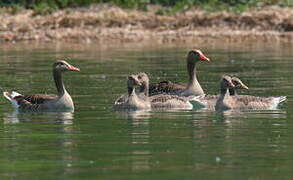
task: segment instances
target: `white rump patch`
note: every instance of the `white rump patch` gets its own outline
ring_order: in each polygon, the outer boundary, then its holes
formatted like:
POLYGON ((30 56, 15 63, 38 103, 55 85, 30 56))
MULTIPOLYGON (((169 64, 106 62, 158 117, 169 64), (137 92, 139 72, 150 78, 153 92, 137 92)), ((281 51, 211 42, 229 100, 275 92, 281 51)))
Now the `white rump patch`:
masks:
POLYGON ((20 96, 22 95, 14 91, 10 92, 12 93, 7 92, 3 92, 3 96, 10 101, 13 107, 17 109, 19 108, 18 102, 14 99, 15 97, 20 96))

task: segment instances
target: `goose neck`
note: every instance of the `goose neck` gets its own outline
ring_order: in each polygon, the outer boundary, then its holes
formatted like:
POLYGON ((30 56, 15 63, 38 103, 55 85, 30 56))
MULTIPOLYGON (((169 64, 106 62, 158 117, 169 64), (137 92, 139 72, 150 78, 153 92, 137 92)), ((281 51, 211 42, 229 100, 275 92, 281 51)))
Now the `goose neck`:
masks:
POLYGON ((189 78, 189 84, 195 84, 193 83, 197 82, 196 71, 195 63, 191 62, 188 62, 187 65, 188 72, 189 78))
POLYGON ((144 95, 148 97, 149 95, 149 84, 148 83, 144 85, 143 84, 143 89, 144 95))
POLYGON ((62 78, 62 73, 59 71, 55 69, 54 68, 53 73, 54 80, 57 90, 59 96, 60 96, 64 94, 66 90, 65 89, 64 84, 62 78))
POLYGON ((236 94, 236 92, 234 88, 229 88, 229 92, 230 96, 235 96, 236 94))
POLYGON ((135 88, 133 87, 128 87, 128 95, 130 96, 135 93, 135 88))
POLYGON ((227 93, 228 87, 227 89, 227 84, 222 82, 220 88, 220 94, 222 95, 226 95, 227 93))

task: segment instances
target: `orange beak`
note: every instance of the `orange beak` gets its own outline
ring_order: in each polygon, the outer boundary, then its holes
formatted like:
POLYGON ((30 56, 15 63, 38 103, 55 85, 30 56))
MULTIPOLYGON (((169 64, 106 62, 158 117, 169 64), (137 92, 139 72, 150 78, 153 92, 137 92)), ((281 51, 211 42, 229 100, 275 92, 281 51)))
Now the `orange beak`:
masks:
POLYGON ((71 65, 70 64, 67 68, 68 70, 73 71, 80 71, 80 69, 71 65))
POLYGON ((204 55, 205 54, 200 54, 200 60, 204 61, 208 61, 209 62, 211 60, 204 55))
POLYGON ((241 89, 245 89, 248 90, 249 89, 246 85, 242 84, 244 85, 241 85, 241 89))

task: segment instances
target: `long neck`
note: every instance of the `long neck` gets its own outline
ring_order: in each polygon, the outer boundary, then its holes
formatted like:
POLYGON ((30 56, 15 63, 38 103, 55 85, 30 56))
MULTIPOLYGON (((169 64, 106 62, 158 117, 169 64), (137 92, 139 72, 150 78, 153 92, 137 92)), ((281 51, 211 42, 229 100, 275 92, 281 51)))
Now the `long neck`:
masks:
POLYGON ((196 72, 195 63, 193 62, 188 61, 187 63, 187 67, 189 78, 189 84, 195 84, 197 81, 196 72))
POLYGON ((63 83, 62 78, 61 72, 55 69, 53 71, 53 75, 55 83, 57 90, 59 96, 63 95, 66 91, 63 83))
POLYGON ((231 109, 231 101, 230 103, 231 97, 228 92, 227 84, 222 82, 220 86, 221 90, 220 88, 220 93, 221 93, 218 99, 217 100, 216 104, 215 106, 216 110, 226 110, 231 109))
POLYGON ((149 83, 147 83, 143 86, 144 90, 144 95, 148 97, 149 95, 149 83))
POLYGON ((147 82, 141 86, 139 92, 144 94, 145 96, 149 96, 149 83, 147 82))
POLYGON ((235 96, 236 95, 236 91, 235 88, 229 88, 229 92, 230 96, 235 96))
POLYGON ((185 90, 184 89, 184 94, 189 96, 190 95, 203 95, 204 93, 203 89, 202 88, 197 79, 196 74, 196 63, 195 63, 191 61, 187 60, 187 68, 189 77, 189 81, 185 90))
POLYGON ((135 92, 135 88, 133 87, 128 87, 128 95, 130 96, 135 92))
POLYGON ((228 87, 227 89, 227 84, 222 82, 220 87, 220 91, 221 95, 225 95, 227 91, 228 87))

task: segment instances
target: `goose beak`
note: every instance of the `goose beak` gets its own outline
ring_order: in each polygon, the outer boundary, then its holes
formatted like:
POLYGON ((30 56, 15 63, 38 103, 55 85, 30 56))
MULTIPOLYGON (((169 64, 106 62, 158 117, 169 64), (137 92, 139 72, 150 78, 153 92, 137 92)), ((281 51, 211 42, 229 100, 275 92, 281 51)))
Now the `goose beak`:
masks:
POLYGON ((80 69, 71 65, 70 65, 66 67, 68 68, 67 69, 70 71, 80 71, 80 69))
POLYGON ((138 86, 142 86, 142 84, 139 80, 137 83, 138 86))
POLYGON ((210 62, 210 59, 205 56, 204 54, 200 54, 199 57, 200 55, 200 60, 202 61, 206 61, 210 62))
POLYGON ((247 89, 249 89, 246 85, 242 84, 240 88, 243 89, 249 90, 247 89))
POLYGON ((141 86, 142 85, 141 81, 140 81, 136 78, 134 78, 134 81, 136 85, 141 86))

